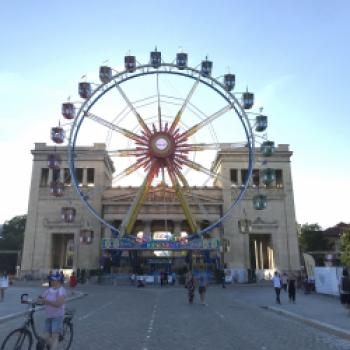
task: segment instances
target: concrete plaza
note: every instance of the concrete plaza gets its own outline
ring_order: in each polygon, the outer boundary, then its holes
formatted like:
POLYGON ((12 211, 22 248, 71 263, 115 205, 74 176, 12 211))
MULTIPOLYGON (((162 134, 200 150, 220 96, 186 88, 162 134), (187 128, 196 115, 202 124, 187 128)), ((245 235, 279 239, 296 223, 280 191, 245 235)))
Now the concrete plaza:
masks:
MULTIPOLYGON (((264 285, 240 285, 230 286, 224 289, 219 286, 210 286, 207 295, 207 306, 200 305, 197 292, 194 306, 187 304, 186 291, 182 286, 168 287, 148 286, 144 288, 137 288, 133 286, 80 285, 74 299, 67 303, 76 309, 73 349, 99 349, 144 350, 211 349, 223 350, 242 349, 267 349, 271 350, 308 349, 350 349, 350 319, 336 298, 313 294, 307 295, 297 293, 296 304, 288 304, 287 295, 282 293, 282 304, 276 306, 272 286, 264 285)), ((22 318, 16 317, 8 318, 8 314, 15 314, 23 311, 25 307, 19 304, 19 294, 26 292, 37 296, 42 288, 33 283, 12 286, 7 292, 5 302, 0 304, 0 342, 8 332, 21 324, 22 318)), ((38 312, 36 318, 41 325, 43 319, 43 312, 38 312)))

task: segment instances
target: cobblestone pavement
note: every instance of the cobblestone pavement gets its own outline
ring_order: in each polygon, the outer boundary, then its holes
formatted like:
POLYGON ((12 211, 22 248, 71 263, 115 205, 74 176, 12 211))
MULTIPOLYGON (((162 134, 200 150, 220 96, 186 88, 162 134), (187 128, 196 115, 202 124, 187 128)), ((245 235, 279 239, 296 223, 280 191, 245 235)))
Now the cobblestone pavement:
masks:
MULTIPOLYGON (((169 350, 186 349, 231 350, 240 349, 287 350, 292 349, 305 350, 312 349, 323 350, 327 349, 338 350, 350 349, 350 341, 342 339, 296 321, 263 309, 257 306, 235 301, 231 290, 214 287, 209 287, 207 295, 207 306, 200 305, 197 293, 194 305, 187 305, 185 288, 179 287, 170 287, 161 289, 160 287, 149 287, 138 289, 134 287, 88 286, 86 297, 72 301, 69 306, 76 308, 73 349, 95 350, 100 349, 133 350, 169 350)), ((17 318, 0 324, 0 342, 9 331, 21 324, 22 320, 17 318)), ((42 325, 43 314, 38 311, 36 319, 42 325)))

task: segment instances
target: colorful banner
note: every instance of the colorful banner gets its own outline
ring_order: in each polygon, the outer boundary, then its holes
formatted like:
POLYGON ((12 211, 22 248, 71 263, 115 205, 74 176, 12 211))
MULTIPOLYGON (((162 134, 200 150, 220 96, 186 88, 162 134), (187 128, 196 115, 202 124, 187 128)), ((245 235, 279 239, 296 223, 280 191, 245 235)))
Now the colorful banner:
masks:
POLYGON ((102 240, 102 249, 107 250, 126 250, 130 249, 145 250, 212 250, 220 248, 220 243, 219 239, 212 239, 208 240, 200 239, 196 239, 189 241, 175 241, 159 240, 155 240, 140 242, 126 238, 119 239, 115 238, 106 238, 102 240))

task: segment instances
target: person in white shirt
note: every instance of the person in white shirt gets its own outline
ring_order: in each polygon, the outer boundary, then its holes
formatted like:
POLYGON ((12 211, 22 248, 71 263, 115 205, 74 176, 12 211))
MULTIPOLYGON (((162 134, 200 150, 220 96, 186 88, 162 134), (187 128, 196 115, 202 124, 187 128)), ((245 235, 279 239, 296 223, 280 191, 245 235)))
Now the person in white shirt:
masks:
POLYGON ((281 286, 281 280, 279 275, 277 271, 276 270, 272 279, 276 295, 276 302, 279 304, 281 304, 280 298, 281 286))
POLYGON ((43 304, 45 308, 46 317, 45 322, 45 337, 47 341, 50 345, 50 350, 56 350, 58 343, 59 336, 63 331, 63 322, 65 310, 65 301, 66 293, 65 288, 61 286, 62 280, 60 274, 55 275, 51 276, 51 281, 52 285, 38 298, 39 302, 43 304))
POLYGON ((7 274, 5 270, 4 272, 0 273, 0 302, 3 302, 5 293, 5 290, 8 288, 9 284, 9 279, 7 274))

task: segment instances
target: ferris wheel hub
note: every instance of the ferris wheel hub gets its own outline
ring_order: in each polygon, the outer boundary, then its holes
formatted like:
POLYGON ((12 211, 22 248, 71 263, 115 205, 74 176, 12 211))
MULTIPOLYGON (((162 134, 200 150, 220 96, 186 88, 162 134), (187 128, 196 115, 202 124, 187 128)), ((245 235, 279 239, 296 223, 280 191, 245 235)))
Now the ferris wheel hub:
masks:
POLYGON ((151 136, 149 143, 150 145, 150 151, 152 156, 159 158, 165 158, 170 156, 174 153, 175 143, 174 139, 173 138, 170 134, 163 132, 157 132, 151 136))

